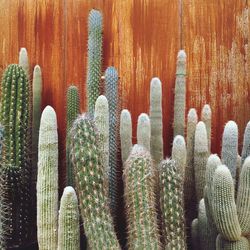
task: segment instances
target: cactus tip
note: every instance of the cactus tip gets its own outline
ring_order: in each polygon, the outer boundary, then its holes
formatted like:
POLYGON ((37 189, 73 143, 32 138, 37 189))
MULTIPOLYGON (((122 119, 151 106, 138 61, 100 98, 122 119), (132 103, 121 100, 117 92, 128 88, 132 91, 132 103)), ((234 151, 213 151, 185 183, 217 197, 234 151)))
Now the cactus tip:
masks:
POLYGON ((184 50, 180 50, 178 53, 177 57, 180 59, 183 59, 181 58, 185 59, 186 58, 186 54, 184 50))

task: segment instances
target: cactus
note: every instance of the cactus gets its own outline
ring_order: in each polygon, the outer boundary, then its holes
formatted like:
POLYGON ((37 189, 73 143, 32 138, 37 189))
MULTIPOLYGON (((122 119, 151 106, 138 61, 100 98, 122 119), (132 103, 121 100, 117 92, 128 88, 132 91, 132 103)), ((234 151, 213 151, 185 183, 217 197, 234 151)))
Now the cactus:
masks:
POLYGON ((6 236, 6 247, 14 247, 26 244, 30 233, 30 192, 31 183, 30 178, 31 168, 29 144, 30 114, 30 98, 29 96, 30 88, 26 74, 21 66, 13 64, 8 66, 3 75, 1 89, 1 98, 0 121, 4 129, 4 138, 2 151, 1 176, 1 181, 0 186, 2 196, 1 199, 7 207, 7 208, 0 211, 0 222, 5 230, 6 236))
POLYGON ((66 117, 67 121, 66 148, 66 157, 67 181, 67 185, 74 186, 74 180, 73 167, 70 158, 70 131, 72 127, 74 120, 76 119, 80 112, 80 107, 79 92, 77 87, 73 85, 72 85, 68 88, 67 93, 67 112, 66 117))
POLYGON ((176 167, 178 170, 178 171, 182 176, 184 178, 185 171, 186 165, 186 154, 187 156, 185 140, 182 135, 177 135, 174 139, 173 143, 172 152, 172 158, 175 162, 176 167))
POLYGON ((58 239, 58 250, 80 250, 80 236, 79 217, 78 202, 77 197, 75 191, 71 186, 67 186, 64 190, 63 194, 61 198, 59 214, 58 239))
POLYGON ((172 160, 164 160, 159 164, 160 192, 160 201, 163 220, 163 230, 164 240, 166 243, 165 249, 186 249, 186 244, 184 211, 183 200, 183 178, 180 167, 176 161, 172 160))
POLYGON ((199 227, 198 218, 195 218, 192 222, 191 227, 192 243, 192 249, 195 250, 200 250, 199 237, 199 227))
POLYGON ((228 167, 231 173, 234 180, 236 180, 236 169, 237 165, 238 149, 238 128, 237 124, 233 121, 229 121, 226 125, 224 129, 222 141, 222 153, 221 151, 222 163, 224 164, 228 167))
POLYGON ((211 151, 211 114, 212 116, 211 111, 210 105, 206 104, 205 104, 202 109, 201 116, 201 120, 205 123, 207 132, 208 147, 209 155, 211 151))
POLYGON ((88 241, 88 245, 90 249, 106 249, 115 250, 120 249, 115 233, 111 215, 108 205, 108 198, 106 195, 107 192, 104 179, 105 171, 103 167, 97 130, 91 118, 85 114, 78 117, 73 126, 71 132, 71 157, 75 173, 75 181, 78 192, 80 205, 80 209, 83 221, 85 233, 88 241))
POLYGON ((118 73, 114 67, 108 67, 105 72, 105 95, 108 101, 109 107, 109 190, 110 206, 112 213, 116 213, 115 212, 117 205, 117 175, 118 171, 117 166, 118 161, 117 157, 118 149, 119 123, 118 119, 119 109, 118 84, 118 73))
POLYGON ((57 122, 56 114, 54 110, 51 106, 47 106, 43 111, 41 117, 39 134, 38 157, 38 165, 37 188, 37 234, 39 249, 42 250, 57 250, 57 233, 58 211, 58 145, 57 122))
POLYGON ((124 188, 126 207, 128 227, 128 249, 161 249, 160 238, 157 222, 156 203, 155 189, 156 185, 155 171, 150 154, 144 147, 136 144, 133 148, 128 159, 125 163, 125 167, 123 175, 124 183, 124 188))
POLYGON ((154 78, 151 80, 150 93, 150 110, 151 132, 151 140, 150 144, 151 148, 151 154, 154 161, 157 166, 163 158, 163 139, 162 134, 163 136, 162 125, 162 89, 161 82, 159 78, 154 78))
POLYGON ((205 183, 205 177, 206 165, 208 157, 208 145, 206 128, 204 122, 199 122, 196 127, 195 134, 194 156, 194 158, 195 179, 196 192, 197 202, 198 202, 203 198, 203 194, 205 183))
POLYGON ((241 158, 241 164, 242 166, 245 160, 250 154, 250 121, 249 121, 246 126, 244 133, 243 145, 242 149, 241 158))
POLYGON ((184 136, 185 132, 185 119, 186 99, 186 54, 184 50, 181 50, 178 52, 177 61, 176 77, 175 86, 174 109, 174 125, 173 123, 174 131, 174 136, 179 135, 180 135, 184 136))
POLYGON ((151 134, 150 120, 147 114, 143 113, 138 117, 137 130, 137 144, 144 146, 150 153, 150 140, 151 134))
POLYGON ((123 109, 120 115, 120 131, 121 149, 122 160, 123 164, 124 164, 128 157, 132 148, 132 125, 131 116, 130 112, 126 109, 123 109))
POLYGON ((248 250, 250 249, 250 245, 248 241, 245 237, 241 237, 239 240, 235 241, 229 241, 225 239, 219 234, 217 237, 216 242, 216 250, 248 250))
POLYGON ((87 72, 87 93, 88 107, 88 111, 92 116, 94 113, 94 109, 96 100, 98 97, 100 92, 99 87, 101 78, 102 60, 102 44, 103 40, 102 33, 103 32, 102 15, 100 11, 94 9, 90 11, 88 19, 88 49, 87 72))
POLYGON ((29 79, 30 74, 29 63, 28 54, 26 48, 21 48, 19 52, 19 66, 21 66, 24 70, 27 76, 28 81, 29 79))
POLYGON ((212 208, 214 221, 219 232, 224 238, 231 241, 235 241, 240 239, 241 235, 241 230, 237 214, 236 206, 234 198, 234 183, 230 171, 225 165, 221 165, 216 168, 214 175, 213 184, 213 206, 212 208))

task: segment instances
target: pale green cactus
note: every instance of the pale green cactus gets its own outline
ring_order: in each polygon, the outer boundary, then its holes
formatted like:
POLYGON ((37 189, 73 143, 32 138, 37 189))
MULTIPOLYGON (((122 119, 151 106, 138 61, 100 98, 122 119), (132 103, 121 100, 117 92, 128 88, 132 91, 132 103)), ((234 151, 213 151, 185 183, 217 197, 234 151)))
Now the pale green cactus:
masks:
POLYGON ((150 153, 150 145, 151 133, 150 120, 147 114, 143 113, 138 117, 137 130, 137 144, 144 146, 150 153))
POLYGON ((30 69, 28 55, 26 48, 21 48, 19 52, 19 66, 21 66, 24 70, 25 71, 28 78, 29 80, 30 74, 30 69))
POLYGON ((191 228, 192 246, 192 250, 200 250, 199 237, 199 227, 198 218, 196 218, 192 221, 191 228))
POLYGON ((216 250, 248 250, 250 249, 250 245, 246 237, 240 237, 240 239, 236 241, 229 241, 223 238, 222 235, 219 234, 217 237, 216 242, 216 250))
POLYGON ((186 156, 187 156, 185 140, 183 136, 179 135, 177 135, 174 139, 173 143, 172 152, 172 158, 175 162, 176 167, 178 171, 184 179, 185 170, 186 166, 186 156))
POLYGON ((207 132, 208 147, 209 155, 211 151, 211 126, 212 114, 210 106, 211 105, 205 104, 202 109, 201 114, 201 120, 205 123, 207 132))
POLYGON ((247 157, 250 156, 250 121, 249 121, 246 126, 244 133, 243 145, 242 149, 241 158, 241 164, 242 166, 244 162, 247 157))

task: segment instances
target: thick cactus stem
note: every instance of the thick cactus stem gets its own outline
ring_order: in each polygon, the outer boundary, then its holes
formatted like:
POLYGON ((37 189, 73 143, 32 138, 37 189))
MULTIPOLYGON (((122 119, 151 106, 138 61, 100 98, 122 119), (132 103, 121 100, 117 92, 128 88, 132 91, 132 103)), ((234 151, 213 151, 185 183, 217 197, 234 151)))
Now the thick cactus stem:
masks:
POLYGON ((201 114, 201 120, 205 123, 207 132, 208 148, 209 153, 210 155, 211 147, 211 124, 212 114, 210 106, 211 105, 205 104, 202 109, 201 114))
POLYGON ((249 234, 250 232, 250 157, 247 157, 243 165, 240 175, 238 191, 237 196, 237 204, 236 202, 237 208, 237 212, 243 236, 245 234, 249 234))
POLYGON ((184 136, 185 132, 185 119, 186 99, 186 54, 184 50, 180 50, 178 53, 177 60, 176 78, 175 85, 175 89, 174 110, 174 125, 173 123, 174 131, 174 136, 179 135, 180 135, 184 136))
POLYGON ((80 112, 80 103, 79 92, 77 87, 73 85, 72 85, 68 88, 67 93, 67 112, 66 116, 67 124, 66 130, 67 128, 66 143, 66 156, 67 180, 67 185, 74 186, 74 178, 73 167, 70 158, 70 131, 72 127, 73 123, 79 114, 80 112))
POLYGON ((193 220, 191 226, 192 243, 192 249, 195 250, 200 250, 199 237, 199 227, 198 218, 197 218, 193 220))
POLYGON ((61 200, 60 205, 59 215, 58 238, 58 250, 80 250, 80 236, 79 217, 78 200, 75 191, 71 186, 67 186, 64 190, 61 200))
POLYGON ((176 167, 178 170, 178 171, 182 176, 184 178, 185 171, 186 165, 186 154, 187 156, 185 140, 182 135, 177 135, 174 139, 173 143, 172 152, 172 158, 175 162, 176 167))
POLYGON ((21 48, 19 52, 19 66, 21 66, 24 70, 26 73, 28 80, 30 75, 29 63, 28 54, 26 48, 21 48))
POLYGON ((183 177, 180 169, 178 169, 183 167, 178 165, 175 160, 165 160, 160 163, 159 167, 160 187, 160 199, 163 221, 163 230, 164 240, 166 243, 165 249, 186 249, 185 223, 184 213, 183 196, 183 177))
POLYGON ((195 179, 196 192, 197 202, 199 202, 203 197, 204 188, 205 184, 205 177, 206 165, 208 157, 208 145, 206 128, 204 122, 199 122, 196 127, 195 135, 194 156, 195 179))
POLYGON ((39 135, 38 158, 38 165, 37 188, 37 233, 39 249, 42 250, 49 250, 47 249, 56 250, 57 248, 57 239, 58 205, 58 145, 57 122, 56 114, 54 110, 51 106, 47 106, 42 113, 40 125, 39 135))
POLYGON ((107 192, 105 182, 105 171, 102 162, 98 133, 93 121, 85 114, 75 120, 71 133, 71 156, 75 172, 75 181, 77 188, 79 197, 80 207, 82 217, 84 226, 84 230, 87 237, 89 249, 97 250, 101 249, 110 250, 115 250, 120 249, 118 241, 116 237, 108 204, 107 192))
POLYGON ((212 207, 214 221, 219 232, 225 239, 233 241, 239 240, 241 236, 241 230, 237 214, 236 206, 234 198, 234 182, 232 178, 231 174, 228 168, 224 165, 219 165, 215 171, 213 182, 213 209, 212 207))
POLYGON ((151 131, 150 120, 147 114, 143 113, 138 117, 137 130, 137 144, 144 146, 150 153, 150 145, 151 131))
POLYGON ((120 131, 121 149, 122 160, 123 164, 124 164, 128 157, 132 148, 132 123, 131 116, 130 112, 126 109, 123 109, 120 116, 120 131))
POLYGON ((242 166, 244 162, 247 157, 250 156, 250 121, 249 121, 246 126, 244 133, 243 145, 242 149, 241 158, 241 164, 242 166))
POLYGON ((87 93, 88 107, 88 111, 92 116, 94 113, 94 109, 96 100, 100 93, 99 87, 101 78, 102 58, 102 48, 103 38, 102 34, 103 30, 103 20, 101 12, 94 9, 90 11, 88 19, 88 48, 87 71, 87 93))
POLYGON ((110 207, 112 212, 115 213, 118 199, 117 194, 117 175, 118 171, 117 166, 118 161, 117 157, 118 149, 119 125, 118 115, 119 113, 119 105, 118 82, 118 73, 114 67, 108 67, 105 72, 105 95, 108 101, 109 107, 109 174, 108 172, 109 180, 109 189, 110 207))
POLYGON ((126 162, 123 176, 124 182, 126 207, 128 227, 128 245, 129 249, 161 249, 160 238, 157 222, 156 203, 155 189, 156 185, 156 181, 155 170, 149 152, 143 147, 139 145, 134 145, 130 155, 126 162))
POLYGON ((151 154, 154 161, 156 165, 160 163, 160 162, 163 158, 163 146, 162 117, 162 89, 161 82, 159 78, 154 78, 151 80, 150 93, 150 110, 151 132, 151 144, 150 142, 151 150, 151 154))
POLYGON ((236 169, 237 165, 238 149, 238 128, 237 124, 233 121, 229 121, 226 125, 224 129, 222 141, 222 154, 221 152, 222 163, 226 165, 229 169, 234 180, 236 179, 236 169))
POLYGON ((247 239, 248 238, 242 237, 236 241, 229 241, 225 239, 219 234, 217 237, 216 242, 216 250, 248 250, 250 249, 250 245, 247 239))

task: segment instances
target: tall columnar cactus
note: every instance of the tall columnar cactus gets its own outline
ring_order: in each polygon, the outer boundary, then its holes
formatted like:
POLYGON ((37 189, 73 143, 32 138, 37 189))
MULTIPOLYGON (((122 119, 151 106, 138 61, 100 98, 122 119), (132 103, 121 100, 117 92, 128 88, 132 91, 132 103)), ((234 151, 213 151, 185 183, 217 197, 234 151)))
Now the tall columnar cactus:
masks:
POLYGON ((21 66, 24 70, 26 73, 28 80, 29 80, 30 71, 29 67, 29 63, 28 54, 26 48, 21 48, 19 52, 19 66, 21 66))
POLYGON ((108 172, 109 178, 109 191, 110 205, 111 211, 115 213, 116 208, 117 204, 117 175, 118 171, 117 166, 118 161, 117 157, 118 149, 119 125, 118 115, 119 113, 119 105, 118 82, 118 73, 114 67, 108 67, 105 72, 105 95, 108 101, 109 107, 109 174, 108 172))
POLYGON ((78 200, 75 191, 71 186, 67 186, 64 190, 63 194, 61 198, 59 214, 58 233, 58 246, 57 250, 80 250, 80 234, 79 217, 78 200))
POLYGON ((128 157, 132 148, 132 123, 131 116, 130 112, 126 109, 123 109, 120 115, 120 131, 121 149, 122 160, 123 164, 124 164, 128 157))
POLYGON ((3 75, 1 87, 1 95, 0 122, 4 129, 4 137, 2 153, 2 162, 0 172, 1 176, 0 181, 1 198, 7 206, 5 210, 0 210, 0 223, 5 228, 5 232, 7 236, 6 241, 6 246, 10 247, 19 246, 25 244, 29 236, 30 208, 30 189, 31 185, 30 174, 31 168, 29 144, 30 106, 30 95, 29 97, 30 88, 26 74, 21 66, 13 64, 8 66, 3 75))
POLYGON ((160 238, 157 222, 156 203, 155 188, 156 190, 156 181, 155 168, 153 165, 151 157, 148 151, 143 147, 136 144, 133 148, 130 155, 125 164, 125 167, 123 175, 124 183, 124 189, 126 206, 128 229, 128 249, 161 249, 160 238))
POLYGON ((74 120, 76 119, 80 112, 80 107, 79 92, 77 87, 73 85, 72 85, 68 88, 67 93, 67 113, 66 118, 67 122, 66 149, 66 158, 67 178, 67 185, 75 186, 74 185, 74 180, 73 167, 70 158, 70 131, 72 127, 74 120))
POLYGON ((217 237, 216 244, 216 250, 248 250, 250 249, 250 245, 247 239, 248 238, 242 237, 236 241, 229 241, 225 239, 219 234, 217 237))
POLYGON ((150 153, 150 147, 151 131, 150 120, 147 114, 143 113, 138 117, 137 130, 137 144, 144 146, 150 153))
POLYGON ((206 127, 204 123, 200 121, 197 125, 196 127, 195 134, 194 157, 195 180, 197 202, 198 202, 203 198, 203 194, 205 183, 205 177, 206 165, 209 154, 208 151, 208 145, 206 127))
POLYGON ((0 123, 0 162, 1 162, 3 155, 2 156, 3 152, 4 140, 4 128, 0 123))
POLYGON ((87 71, 87 92, 88 108, 88 112, 93 115, 94 111, 95 103, 100 93, 99 87, 101 78, 102 62, 102 48, 103 38, 102 34, 103 30, 103 20, 101 12, 94 9, 90 11, 88 19, 88 48, 87 71))
POLYGON ((94 123, 91 118, 84 114, 78 118, 74 123, 71 133, 72 138, 71 139, 71 156, 75 172, 75 180, 78 192, 80 205, 80 209, 83 220, 84 230, 87 237, 89 248, 98 250, 101 249, 111 249, 115 250, 120 249, 115 233, 111 215, 108 205, 108 198, 106 194, 107 192, 105 182, 105 171, 102 162, 98 133, 94 123))
POLYGON ((184 50, 181 50, 178 52, 177 61, 176 77, 175 88, 174 111, 174 136, 179 135, 180 135, 184 136, 185 132, 185 119, 186 99, 186 54, 184 50))
POLYGON ((211 124, 212 114, 210 106, 211 105, 205 104, 202 109, 201 116, 201 120, 205 123, 207 132, 208 148, 208 149, 210 155, 211 147, 211 124))
POLYGON ((250 121, 249 121, 246 126, 244 134, 243 144, 241 156, 241 164, 242 166, 244 162, 247 157, 250 156, 250 121))
POLYGON ((164 241, 166 245, 164 249, 186 249, 185 224, 184 212, 183 199, 183 181, 182 170, 178 169, 183 166, 178 166, 177 162, 173 160, 164 160, 159 164, 160 187, 160 201, 162 213, 163 221, 163 229, 164 241))
POLYGON ((39 134, 38 157, 38 165, 37 188, 37 234, 39 249, 42 250, 48 249, 55 250, 57 249, 57 233, 58 211, 58 145, 57 122, 56 114, 54 110, 51 106, 47 106, 43 111, 41 117, 40 127, 39 134))
POLYGON ((151 140, 150 144, 151 148, 151 154, 154 161, 156 165, 160 163, 160 162, 163 158, 163 145, 162 116, 162 89, 161 82, 159 78, 154 78, 151 80, 150 93, 150 110, 151 132, 151 140))
POLYGON ((234 180, 236 179, 236 169, 237 165, 238 149, 238 128, 237 124, 233 121, 229 121, 226 125, 224 129, 222 141, 222 154, 221 152, 222 163, 226 165, 229 169, 231 173, 234 180))

